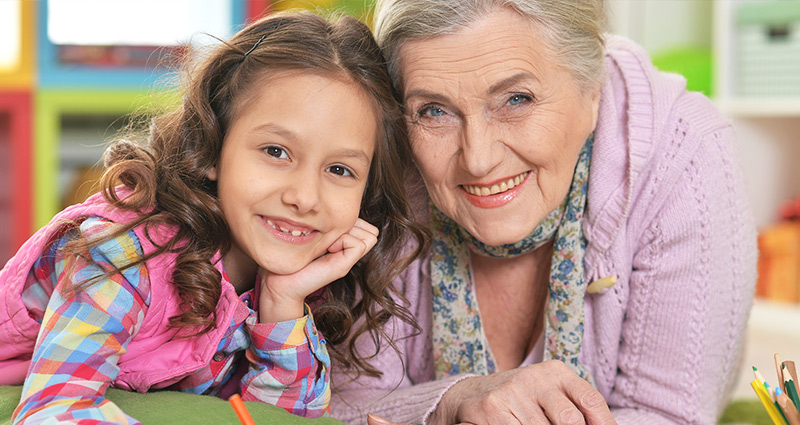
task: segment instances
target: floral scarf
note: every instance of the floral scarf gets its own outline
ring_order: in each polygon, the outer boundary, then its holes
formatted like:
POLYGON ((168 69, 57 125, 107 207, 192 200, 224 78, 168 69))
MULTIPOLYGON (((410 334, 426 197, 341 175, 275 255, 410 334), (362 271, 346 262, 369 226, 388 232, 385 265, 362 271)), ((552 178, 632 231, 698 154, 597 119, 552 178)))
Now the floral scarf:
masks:
POLYGON ((469 244, 475 245, 484 255, 500 258, 511 257, 533 251, 555 238, 554 250, 551 265, 548 297, 545 303, 545 360, 556 359, 564 362, 583 378, 592 381, 589 371, 577 361, 583 337, 584 317, 584 293, 586 289, 583 260, 585 246, 581 226, 585 203, 593 136, 589 136, 579 155, 569 192, 560 206, 553 211, 525 238, 517 243, 498 246, 486 246, 434 206, 431 221, 433 233, 431 272, 433 295, 433 346, 437 378, 462 373, 490 374, 496 370, 482 326, 470 271, 469 244))

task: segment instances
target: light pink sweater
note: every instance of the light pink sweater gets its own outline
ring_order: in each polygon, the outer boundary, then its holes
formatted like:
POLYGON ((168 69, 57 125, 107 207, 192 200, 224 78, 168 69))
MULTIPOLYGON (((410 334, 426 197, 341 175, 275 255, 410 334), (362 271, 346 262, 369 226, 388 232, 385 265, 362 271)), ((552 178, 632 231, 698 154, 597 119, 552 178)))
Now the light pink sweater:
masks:
MULTIPOLYGON (((592 158, 584 232, 587 242, 585 263, 588 281, 613 275, 619 282, 601 293, 585 296, 585 336, 580 359, 592 372, 619 425, 694 424, 715 424, 739 371, 742 342, 756 278, 756 232, 735 147, 733 129, 704 96, 686 91, 683 78, 657 72, 641 49, 628 40, 613 36, 607 42, 608 83, 603 90, 592 158)), ((422 328, 422 334, 398 341, 400 355, 385 346, 372 362, 384 374, 380 379, 364 377, 352 382, 333 364, 334 395, 331 414, 347 423, 366 423, 366 413, 374 413, 399 422, 422 423, 451 384, 465 376, 435 380, 431 344, 431 295, 428 260, 420 260, 410 267, 397 283, 410 302, 410 310, 422 328)), ((393 319, 389 325, 396 339, 410 334, 412 329, 393 319)), ((374 352, 374 344, 362 339, 361 349, 374 352)))

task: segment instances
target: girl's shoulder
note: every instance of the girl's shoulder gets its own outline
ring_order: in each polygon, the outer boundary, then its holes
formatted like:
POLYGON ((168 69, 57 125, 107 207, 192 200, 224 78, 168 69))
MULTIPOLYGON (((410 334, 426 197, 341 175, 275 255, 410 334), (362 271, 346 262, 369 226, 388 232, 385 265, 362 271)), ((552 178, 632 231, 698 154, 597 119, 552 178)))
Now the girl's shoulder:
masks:
POLYGON ((100 243, 91 247, 88 252, 91 263, 110 273, 119 271, 125 282, 149 303, 150 288, 149 275, 146 269, 146 263, 142 261, 145 254, 139 237, 134 230, 117 233, 125 224, 115 222, 107 218, 99 216, 90 216, 83 220, 78 227, 80 236, 89 240, 96 238, 102 238, 100 243))

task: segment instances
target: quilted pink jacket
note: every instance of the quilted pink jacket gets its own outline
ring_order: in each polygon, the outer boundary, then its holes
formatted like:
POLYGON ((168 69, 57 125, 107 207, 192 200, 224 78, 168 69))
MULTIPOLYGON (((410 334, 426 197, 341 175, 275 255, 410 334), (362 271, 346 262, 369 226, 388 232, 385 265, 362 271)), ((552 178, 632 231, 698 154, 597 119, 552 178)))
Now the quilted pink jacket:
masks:
MULTIPOLYGON (((119 363, 120 373, 113 383, 114 387, 132 391, 145 392, 151 388, 164 388, 187 373, 209 364, 232 318, 238 298, 231 284, 223 285, 221 298, 217 306, 216 326, 210 331, 200 336, 185 338, 177 337, 178 330, 169 326, 169 318, 179 313, 179 298, 172 284, 167 284, 175 263, 175 254, 162 254, 151 259, 146 263, 151 283, 151 302, 140 329, 129 343, 126 352, 120 356, 119 363)), ((21 293, 27 274, 42 251, 61 220, 77 218, 83 216, 99 216, 120 223, 132 219, 132 213, 110 207, 98 193, 83 203, 69 207, 54 217, 50 223, 34 234, 0 272, 0 377, 4 377, 1 384, 22 384, 34 348, 40 325, 30 317, 21 299, 21 293)), ((170 228, 162 228, 148 233, 149 238, 144 235, 141 229, 135 229, 145 254, 154 250, 150 237, 157 242, 165 240, 171 233, 170 228)), ((221 267, 221 262, 217 262, 217 267, 221 267)))

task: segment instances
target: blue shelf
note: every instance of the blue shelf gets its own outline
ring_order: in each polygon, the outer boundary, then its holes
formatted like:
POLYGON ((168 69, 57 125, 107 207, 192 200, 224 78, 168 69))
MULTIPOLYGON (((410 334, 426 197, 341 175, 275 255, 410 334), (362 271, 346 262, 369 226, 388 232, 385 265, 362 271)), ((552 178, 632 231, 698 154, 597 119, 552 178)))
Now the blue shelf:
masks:
MULTIPOLYGON (((141 89, 152 88, 164 74, 163 70, 151 68, 116 68, 104 66, 80 65, 66 65, 59 62, 58 57, 58 46, 51 42, 47 33, 48 23, 48 2, 53 0, 42 0, 38 12, 38 37, 39 41, 38 56, 38 86, 43 88, 68 87, 72 88, 85 87, 90 88, 108 87, 116 89, 141 89)), ((246 0, 231 0, 232 16, 231 28, 237 29, 243 25, 246 20, 246 0)), ((155 9, 152 13, 159 13, 155 9)))

